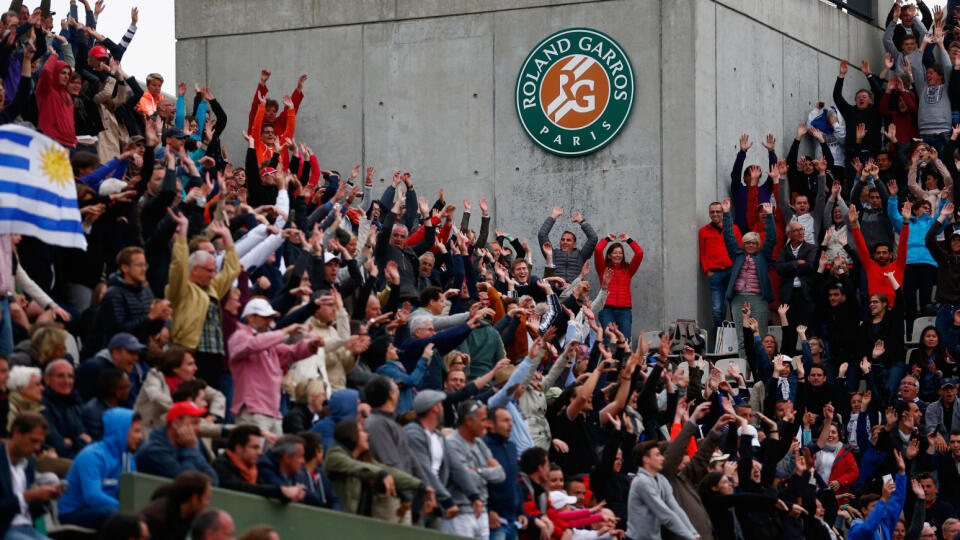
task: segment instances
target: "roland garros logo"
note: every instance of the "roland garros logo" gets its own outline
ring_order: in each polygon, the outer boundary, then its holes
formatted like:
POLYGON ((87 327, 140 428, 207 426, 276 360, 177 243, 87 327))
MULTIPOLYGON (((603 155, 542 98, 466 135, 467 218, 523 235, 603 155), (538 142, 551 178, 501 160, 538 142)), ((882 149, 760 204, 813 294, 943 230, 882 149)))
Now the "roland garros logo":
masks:
POLYGON ((630 62, 619 45, 608 36, 595 30, 583 28, 574 28, 558 32, 541 41, 527 57, 518 77, 516 89, 516 105, 520 121, 525 131, 539 146, 552 153, 565 156, 582 156, 600 149, 612 140, 620 131, 629 117, 634 98, 634 77, 630 62))

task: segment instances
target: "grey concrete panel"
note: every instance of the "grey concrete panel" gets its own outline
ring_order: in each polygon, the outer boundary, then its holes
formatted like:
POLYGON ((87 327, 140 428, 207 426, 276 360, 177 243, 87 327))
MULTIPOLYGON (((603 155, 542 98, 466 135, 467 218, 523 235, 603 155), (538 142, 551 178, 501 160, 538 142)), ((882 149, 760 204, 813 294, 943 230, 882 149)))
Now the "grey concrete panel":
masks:
MULTIPOLYGON (((827 104, 833 103, 831 99, 820 99, 819 90, 818 55, 816 51, 790 38, 783 38, 783 66, 790 66, 783 71, 783 126, 778 138, 781 142, 778 146, 778 157, 785 159, 791 144, 795 139, 797 125, 801 122, 806 122, 809 113, 820 100, 827 104)), ((801 146, 801 153, 811 155, 815 149, 812 137, 804 137, 801 146)))
MULTIPOLYGON (((718 28, 723 28, 725 33, 717 35, 717 126, 716 137, 718 161, 717 177, 721 179, 729 178, 731 168, 739 147, 739 136, 744 133, 749 134, 754 143, 747 157, 746 165, 757 164, 766 169, 768 162, 765 149, 760 146, 760 137, 768 133, 778 133, 783 125, 783 36, 766 27, 756 25, 740 13, 718 6, 716 18, 718 28), (743 46, 733 47, 725 46, 723 41, 727 36, 745 36, 743 46)), ((729 193, 729 185, 721 192, 729 193)))
POLYGON ((313 24, 317 26, 352 24, 391 20, 396 18, 396 0, 314 0, 313 24))
MULTIPOLYGON (((717 92, 716 77, 717 70, 716 45, 718 31, 716 24, 716 4, 708 0, 697 0, 695 4, 695 47, 697 51, 694 68, 695 77, 696 130, 693 138, 696 150, 693 154, 696 166, 695 183, 695 216, 686 223, 684 230, 689 232, 691 223, 695 223, 697 229, 708 222, 707 208, 710 202, 721 200, 720 193, 721 185, 728 182, 719 182, 715 172, 717 168, 716 133, 717 124, 716 105, 717 92)), ((711 318, 709 285, 697 262, 684 268, 684 272, 693 273, 689 279, 685 273, 680 284, 697 283, 695 304, 698 320, 706 322, 705 327, 712 327, 711 318)), ((688 306, 677 306, 688 314, 694 311, 688 306)), ((670 286, 665 279, 665 291, 670 286)))
MULTIPOLYGON (((699 84, 695 82, 703 75, 695 71, 697 63, 696 47, 675 47, 675 35, 696 35, 697 19, 689 15, 696 12, 696 0, 682 0, 661 5, 660 23, 662 28, 661 51, 664 67, 662 74, 662 108, 665 113, 662 141, 663 200, 695 201, 689 196, 696 191, 698 174, 697 161, 691 158, 702 150, 711 151, 714 145, 698 146, 695 134, 699 84)), ((661 278, 663 294, 671 300, 663 305, 663 320, 670 321, 679 317, 690 318, 698 304, 697 288, 689 286, 697 280, 696 250, 670 249, 664 251, 661 278)), ((663 233, 662 238, 674 246, 697 246, 697 228, 689 225, 698 222, 699 212, 696 204, 681 204, 661 207, 663 233)))
POLYGON ((205 36, 210 34, 223 35, 312 27, 315 0, 239 0, 175 0, 176 38, 181 39, 205 36))
POLYGON ((839 10, 825 3, 820 3, 818 7, 819 11, 819 21, 817 38, 815 42, 820 50, 827 54, 841 58, 846 57, 848 49, 848 44, 841 29, 845 23, 847 17, 839 10))
POLYGON ((304 88, 305 97, 297 118, 296 138, 311 146, 326 169, 348 169, 362 159, 362 103, 361 98, 363 59, 362 54, 361 27, 334 27, 284 32, 280 39, 265 41, 248 36, 208 38, 208 83, 230 117, 228 127, 224 137, 234 162, 242 164, 245 145, 239 132, 247 127, 248 115, 262 68, 271 69, 273 74, 268 82, 269 97, 278 100, 294 91, 300 73, 311 75, 304 88), (308 48, 310 54, 302 54, 308 48))
POLYGON ((491 198, 494 160, 492 115, 493 101, 493 52, 492 15, 485 14, 368 25, 364 33, 364 147, 366 161, 382 170, 381 177, 397 169, 412 172, 423 195, 433 200, 439 187, 446 187, 451 201, 458 201, 464 196, 476 197, 485 195, 491 198))
POLYGON ((207 66, 207 39, 194 39, 192 40, 182 40, 176 42, 176 54, 178 59, 190 59, 187 61, 178 61, 177 72, 177 80, 187 82, 189 87, 192 88, 192 82, 200 83, 202 86, 206 84, 207 78, 206 68, 207 66))
POLYGON ((599 2, 607 0, 396 0, 396 15, 398 19, 405 19, 455 15, 507 10, 540 7, 565 4, 599 2))

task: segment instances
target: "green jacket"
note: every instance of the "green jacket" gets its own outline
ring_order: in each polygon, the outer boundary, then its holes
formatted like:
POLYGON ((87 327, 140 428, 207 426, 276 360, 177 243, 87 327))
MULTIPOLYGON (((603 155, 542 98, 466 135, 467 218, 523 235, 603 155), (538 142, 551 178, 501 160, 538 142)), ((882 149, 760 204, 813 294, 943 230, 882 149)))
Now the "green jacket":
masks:
POLYGON ((357 460, 343 447, 335 444, 331 446, 324 458, 324 471, 329 478, 336 494, 340 498, 344 512, 357 513, 360 502, 363 495, 364 481, 371 481, 378 482, 388 474, 393 477, 397 491, 408 490, 425 491, 427 486, 419 479, 398 469, 384 465, 376 461, 368 462, 357 460))
POLYGON ((469 333, 457 349, 470 355, 470 363, 468 367, 470 380, 486 373, 501 359, 506 357, 503 343, 499 333, 485 321, 479 326, 469 333))

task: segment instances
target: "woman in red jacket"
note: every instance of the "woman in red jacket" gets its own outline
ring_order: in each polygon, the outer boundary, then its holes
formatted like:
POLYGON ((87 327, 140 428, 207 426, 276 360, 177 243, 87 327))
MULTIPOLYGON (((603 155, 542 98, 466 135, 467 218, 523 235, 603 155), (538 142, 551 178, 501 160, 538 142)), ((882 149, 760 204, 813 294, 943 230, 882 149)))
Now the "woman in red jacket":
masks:
POLYGON ((816 473, 826 482, 836 495, 847 493, 859 475, 858 465, 851 449, 843 443, 841 425, 833 420, 834 412, 832 404, 824 406, 824 426, 817 441, 806 446, 814 453, 814 468, 816 473))
POLYGON ((643 260, 643 251, 639 245, 623 232, 618 237, 614 238, 614 234, 609 234, 598 243, 595 249, 595 264, 598 274, 602 276, 607 268, 613 268, 614 274, 608 286, 608 295, 604 307, 598 314, 600 325, 605 329, 610 322, 615 323, 620 331, 626 336, 631 336, 632 311, 632 300, 629 282, 643 260), (634 253, 634 257, 628 263, 625 259, 623 244, 629 244, 634 253), (603 254, 609 243, 609 249, 603 254))

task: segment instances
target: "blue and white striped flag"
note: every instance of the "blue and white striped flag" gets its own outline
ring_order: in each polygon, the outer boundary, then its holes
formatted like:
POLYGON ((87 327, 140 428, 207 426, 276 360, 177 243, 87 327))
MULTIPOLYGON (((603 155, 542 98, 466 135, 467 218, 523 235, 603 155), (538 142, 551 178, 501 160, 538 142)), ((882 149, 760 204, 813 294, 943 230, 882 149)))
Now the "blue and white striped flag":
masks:
POLYGON ((66 247, 86 249, 87 244, 82 227, 74 179, 68 152, 59 143, 36 131, 18 125, 9 124, 0 126, 0 234, 20 234, 32 236, 50 244, 66 247))

